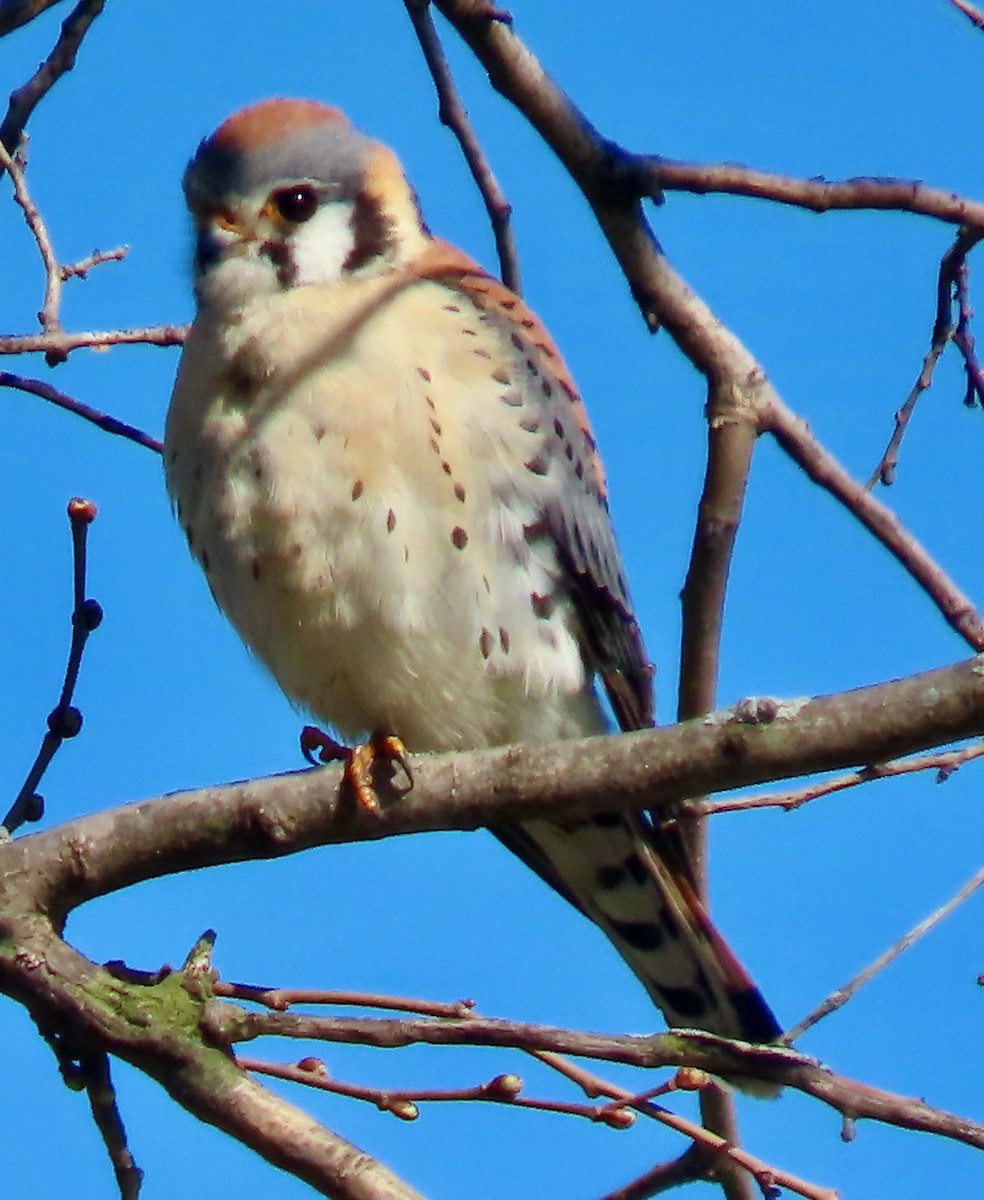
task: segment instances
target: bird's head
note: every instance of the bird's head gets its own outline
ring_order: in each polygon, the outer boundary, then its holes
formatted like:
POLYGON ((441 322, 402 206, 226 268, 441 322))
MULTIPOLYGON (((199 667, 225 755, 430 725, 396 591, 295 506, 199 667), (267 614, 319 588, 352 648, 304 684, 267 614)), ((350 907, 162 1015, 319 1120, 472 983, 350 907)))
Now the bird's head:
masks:
POLYGON ((184 190, 195 228, 194 272, 199 306, 230 310, 258 296, 311 284, 336 282, 354 274, 386 272, 411 260, 428 241, 414 194, 393 152, 357 131, 340 110, 309 100, 274 98, 238 110, 200 144, 184 175, 184 190))

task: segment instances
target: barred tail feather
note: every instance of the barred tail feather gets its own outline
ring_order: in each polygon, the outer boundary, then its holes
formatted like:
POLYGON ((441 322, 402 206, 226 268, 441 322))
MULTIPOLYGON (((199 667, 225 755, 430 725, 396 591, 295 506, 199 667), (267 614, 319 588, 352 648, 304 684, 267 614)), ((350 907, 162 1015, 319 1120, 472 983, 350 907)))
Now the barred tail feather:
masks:
POLYGON ((722 1036, 755 1042, 772 1042, 783 1032, 769 1006, 707 915, 687 877, 670 869, 659 851, 659 830, 633 814, 601 813, 587 819, 563 824, 542 820, 493 832, 605 932, 662 1012, 669 1027, 701 1029, 722 1036))

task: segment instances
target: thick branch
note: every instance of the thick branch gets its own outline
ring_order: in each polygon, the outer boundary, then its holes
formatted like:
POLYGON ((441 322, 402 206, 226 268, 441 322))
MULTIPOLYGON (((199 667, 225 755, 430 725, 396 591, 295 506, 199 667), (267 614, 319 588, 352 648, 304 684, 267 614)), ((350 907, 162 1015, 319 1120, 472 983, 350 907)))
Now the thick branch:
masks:
POLYGON ((984 662, 977 658, 898 681, 809 701, 745 700, 734 709, 671 727, 614 736, 414 758, 415 789, 407 795, 378 779, 381 809, 371 813, 340 791, 341 767, 332 767, 178 794, 104 811, 0 847, 0 900, 5 880, 56 916, 82 902, 146 879, 226 862, 286 855, 315 845, 375 839, 424 830, 473 828, 563 811, 566 817, 603 809, 648 807, 656 794, 667 807, 689 797, 771 780, 890 758, 984 733, 984 662))
POLYGON ((273 1095, 239 1069, 224 1049, 203 1043, 199 1026, 203 1003, 178 971, 151 988, 121 982, 62 942, 47 920, 11 906, 0 917, 0 989, 26 1006, 41 1028, 56 1036, 64 1029, 70 1030, 72 1044, 84 1051, 88 1044, 124 1059, 156 1079, 181 1106, 203 1121, 223 1129, 273 1163, 336 1200, 422 1200, 419 1194, 366 1154, 323 1127, 293 1105, 273 1095))

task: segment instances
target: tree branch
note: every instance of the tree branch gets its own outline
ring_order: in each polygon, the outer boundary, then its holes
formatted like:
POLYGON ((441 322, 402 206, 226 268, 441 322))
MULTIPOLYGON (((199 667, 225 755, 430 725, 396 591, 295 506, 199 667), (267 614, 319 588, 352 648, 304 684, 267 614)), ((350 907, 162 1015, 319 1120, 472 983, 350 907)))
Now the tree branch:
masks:
POLYGON ((62 826, 0 846, 0 902, 11 887, 46 912, 60 915, 88 900, 150 878, 235 861, 281 856, 317 845, 367 840, 426 830, 467 829, 563 812, 568 818, 603 809, 644 809, 657 794, 667 809, 690 796, 894 757, 984 733, 984 662, 977 658, 897 681, 815 699, 785 703, 763 698, 683 724, 629 734, 414 757, 415 790, 405 795, 381 777, 376 780, 381 809, 371 813, 339 791, 343 770, 336 766, 172 795, 84 816, 62 826))
MULTIPOLYGON (((18 150, 27 122, 38 104, 62 76, 74 67, 78 50, 90 26, 103 10, 106 0, 80 0, 63 23, 59 36, 51 52, 32 77, 21 87, 11 93, 8 108, 0 127, 0 142, 12 154, 18 150)), ((29 6, 40 11, 40 5, 29 6)), ((33 11, 27 20, 38 14, 33 11)))

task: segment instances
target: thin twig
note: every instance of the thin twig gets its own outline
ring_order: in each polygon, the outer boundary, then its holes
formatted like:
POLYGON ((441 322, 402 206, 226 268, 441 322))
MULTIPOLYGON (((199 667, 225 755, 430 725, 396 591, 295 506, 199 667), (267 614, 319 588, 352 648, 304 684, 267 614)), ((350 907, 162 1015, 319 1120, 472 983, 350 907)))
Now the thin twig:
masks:
POLYGON ((877 481, 889 487, 894 481, 900 445, 917 402, 922 393, 931 386, 934 369, 948 342, 954 335, 952 312, 955 288, 958 274, 964 266, 966 253, 980 240, 984 233, 961 229, 952 245, 942 257, 937 279, 936 311, 929 349, 924 358, 919 375, 904 403, 895 415, 895 425, 892 435, 880 460, 867 484, 869 491, 877 481))
POLYGON ((80 1059, 80 1076, 84 1082, 94 1120, 108 1153, 116 1178, 121 1200, 138 1200, 144 1173, 136 1164, 129 1149, 125 1128, 117 1103, 115 1089, 112 1082, 109 1059, 106 1054, 91 1054, 80 1059))
MULTIPOLYGON (((27 123, 37 105, 60 78, 74 67, 78 50, 90 26, 103 10, 106 0, 81 0, 63 23, 54 47, 35 73, 25 84, 11 93, 7 111, 0 126, 0 142, 12 154, 17 152, 27 123)), ((0 165, 7 166, 1 159, 0 165)))
POLYGON ((0 38, 33 20, 48 9, 63 0, 6 0, 0 6, 0 38))
POLYGON ((900 954, 939 923, 984 883, 984 868, 982 868, 949 900, 925 918, 847 983, 830 994, 824 1001, 784 1034, 783 1042, 790 1043, 828 1014, 843 1006, 859 988, 869 981, 900 954))
POLYGON ((423 999, 364 992, 337 990, 289 988, 269 988, 253 985, 216 980, 213 989, 216 996, 255 1002, 275 1011, 285 1011, 294 1004, 365 1007, 399 1011, 433 1017, 455 1019, 469 1016, 475 1001, 466 999, 450 1002, 440 1002, 423 999))
POLYGON ((35 395, 88 421, 107 433, 123 437, 158 453, 163 451, 163 443, 145 432, 104 413, 39 380, 25 378, 8 372, 0 371, 0 388, 6 387, 35 395))
POLYGON ((977 651, 984 650, 984 621, 970 600, 917 540, 902 525, 895 514, 852 478, 825 448, 814 438, 807 425, 783 405, 776 396, 762 422, 779 444, 813 481, 839 499, 896 559, 927 593, 949 624, 977 651))
POLYGON ((418 1104, 437 1102, 490 1102, 579 1117, 619 1129, 626 1128, 634 1123, 634 1117, 624 1109, 528 1097, 521 1095, 522 1081, 515 1074, 504 1074, 472 1087, 449 1089, 381 1089, 334 1079, 329 1076, 320 1060, 308 1057, 295 1064, 282 1064, 237 1055, 237 1063, 244 1070, 267 1075, 370 1103, 404 1120, 416 1120, 418 1104))
POLYGON ((813 800, 881 778, 893 777, 925 770, 934 770, 938 772, 937 782, 943 782, 964 763, 984 755, 984 742, 977 742, 956 750, 930 754, 868 766, 852 772, 783 792, 771 792, 738 797, 732 800, 701 800, 684 802, 679 811, 681 816, 702 816, 760 808, 777 807, 787 811, 792 811, 813 800))
MULTIPOLYGON (((57 332, 60 327, 58 314, 61 294, 62 276, 53 247, 41 214, 30 195, 22 169, 0 140, 0 167, 6 170, 11 179, 15 201, 20 207, 38 248, 44 268, 45 276, 44 300, 38 318, 45 334, 57 332)), ((49 363, 53 358, 49 352, 49 363)))
POLYGON ((521 291, 521 279, 518 254, 511 226, 512 209, 495 176, 478 140, 456 87, 430 14, 430 0, 403 0, 409 15, 435 86, 439 102, 439 119, 453 134, 457 140, 486 207, 495 241, 502 281, 518 295, 521 291))
POLYGON ((725 1158, 748 1173, 756 1183, 767 1180, 771 1186, 784 1187, 812 1200, 837 1200, 836 1193, 829 1189, 820 1187, 773 1166, 737 1145, 732 1144, 715 1132, 662 1107, 646 1101, 635 1103, 637 1098, 629 1091, 599 1077, 595 1073, 568 1061, 557 1063, 558 1055, 549 1054, 542 1056, 544 1060, 555 1060, 553 1065, 582 1087, 588 1095, 606 1095, 615 1101, 645 1112, 667 1126, 688 1137, 705 1153, 711 1152, 719 1168, 714 1178, 724 1186, 720 1173, 721 1158, 725 1158))
POLYGON ((953 5, 969 19, 976 28, 984 30, 984 13, 966 0, 949 0, 953 5))
POLYGON ((121 261, 129 251, 128 245, 121 245, 109 251, 94 250, 89 255, 74 263, 61 265, 59 269, 63 281, 73 277, 86 278, 88 272, 95 267, 111 261, 121 261))
POLYGON ((49 333, 0 336, 0 355, 6 355, 41 352, 47 355, 63 357, 74 350, 82 348, 103 349, 117 345, 132 344, 144 344, 162 347, 170 347, 183 344, 189 326, 178 324, 165 324, 131 329, 76 332, 54 331, 49 333))
MULTIPOLYGON (((967 407, 979 406, 984 407, 984 370, 975 349, 975 339, 971 329, 972 310, 969 299, 969 268, 966 260, 961 260, 957 265, 955 276, 955 293, 958 309, 958 319, 953 335, 953 341, 960 351, 963 358, 967 382, 964 401, 967 407)), ((977 240, 984 236, 983 232, 977 235, 977 240)))
POLYGON ((600 1200, 645 1200, 690 1182, 706 1178, 697 1145, 691 1145, 685 1152, 674 1159, 658 1164, 631 1181, 605 1194, 600 1200))
POLYGON ((102 609, 98 602, 85 596, 86 580, 86 544, 88 527, 97 515, 96 506, 91 501, 75 498, 69 502, 67 509, 71 525, 73 549, 73 589, 72 636, 64 680, 58 702, 47 718, 47 727, 38 754, 18 794, 4 819, 0 832, 8 837, 22 824, 39 820, 44 812, 43 798, 35 791, 52 759, 64 740, 75 737, 82 728, 82 715, 72 702, 85 645, 91 632, 102 622, 102 609))

